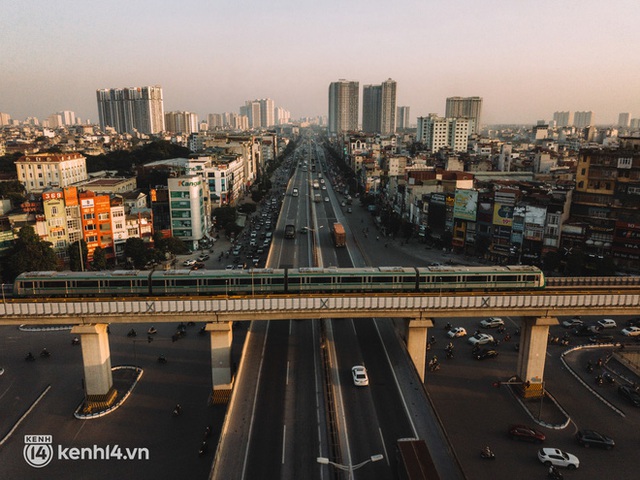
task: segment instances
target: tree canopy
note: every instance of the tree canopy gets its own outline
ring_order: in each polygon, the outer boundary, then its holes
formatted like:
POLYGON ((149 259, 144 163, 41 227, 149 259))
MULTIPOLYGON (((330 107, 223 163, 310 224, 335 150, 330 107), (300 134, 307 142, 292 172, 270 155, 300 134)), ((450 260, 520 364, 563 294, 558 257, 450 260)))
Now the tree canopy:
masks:
POLYGON ((50 271, 58 268, 59 262, 50 242, 42 241, 33 228, 29 226, 21 227, 10 253, 5 259, 5 263, 3 271, 3 277, 5 281, 10 282, 14 280, 20 273, 31 271, 50 271))

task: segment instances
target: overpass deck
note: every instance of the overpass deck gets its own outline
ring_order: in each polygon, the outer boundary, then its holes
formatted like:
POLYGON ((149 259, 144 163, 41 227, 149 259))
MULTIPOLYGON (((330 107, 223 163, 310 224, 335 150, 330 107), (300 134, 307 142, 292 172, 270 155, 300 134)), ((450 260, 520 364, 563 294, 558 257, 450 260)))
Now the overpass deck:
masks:
POLYGON ((59 298, 13 299, 0 303, 1 324, 111 323, 150 322, 169 322, 182 321, 187 317, 197 321, 222 322, 244 320, 277 319, 388 317, 422 318, 443 317, 453 318, 460 317, 496 315, 529 316, 595 315, 622 315, 637 314, 640 303, 640 288, 606 292, 601 289, 591 291, 584 288, 578 291, 559 290, 530 291, 518 293, 511 292, 449 292, 441 294, 414 294, 410 293, 354 295, 299 295, 224 297, 168 297, 146 298, 138 297, 116 298, 59 298))

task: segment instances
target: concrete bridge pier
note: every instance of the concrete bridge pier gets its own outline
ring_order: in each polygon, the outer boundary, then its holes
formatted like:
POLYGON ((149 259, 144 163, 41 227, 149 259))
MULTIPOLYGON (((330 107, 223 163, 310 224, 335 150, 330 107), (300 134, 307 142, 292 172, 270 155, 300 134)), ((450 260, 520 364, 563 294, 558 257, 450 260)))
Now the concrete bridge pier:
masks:
POLYGON ((409 321, 407 337, 407 349, 422 382, 425 380, 427 342, 428 338, 427 333, 429 327, 433 327, 433 321, 430 319, 421 319, 410 319, 409 321))
POLYGON ((206 324, 206 331, 210 332, 211 348, 212 381, 213 387, 213 404, 219 404, 226 403, 230 400, 233 384, 231 364, 232 326, 233 322, 218 322, 206 324))
POLYGON ((536 398, 544 395, 544 388, 543 384, 546 355, 549 331, 549 326, 558 324, 558 319, 554 317, 522 317, 521 330, 519 342, 519 351, 517 367, 517 376, 522 382, 522 396, 526 398, 536 398))
POLYGON ((84 371, 84 384, 86 399, 85 410, 90 411, 95 408, 106 408, 112 405, 116 398, 117 392, 113 386, 109 342, 107 330, 108 324, 89 324, 77 325, 72 328, 71 333, 81 337, 81 343, 84 371))

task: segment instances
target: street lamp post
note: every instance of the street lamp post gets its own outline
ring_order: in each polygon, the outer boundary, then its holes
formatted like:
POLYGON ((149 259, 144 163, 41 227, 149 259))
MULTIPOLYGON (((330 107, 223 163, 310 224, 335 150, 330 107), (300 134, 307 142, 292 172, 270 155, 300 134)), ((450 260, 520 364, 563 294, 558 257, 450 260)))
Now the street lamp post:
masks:
POLYGON ((368 459, 364 461, 354 465, 350 464, 346 465, 339 464, 331 461, 325 457, 317 457, 317 463, 324 465, 331 465, 340 470, 348 472, 348 479, 353 480, 354 476, 354 471, 362 467, 367 464, 372 462, 376 462, 381 460, 385 457, 381 454, 375 454, 368 459))

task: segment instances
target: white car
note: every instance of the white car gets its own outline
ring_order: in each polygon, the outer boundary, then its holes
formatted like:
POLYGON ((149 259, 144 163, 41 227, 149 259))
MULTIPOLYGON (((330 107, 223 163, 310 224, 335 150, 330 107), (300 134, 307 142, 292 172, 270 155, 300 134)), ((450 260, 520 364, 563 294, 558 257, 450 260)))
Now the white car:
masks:
POLYGON ((187 259, 189 260, 185 260, 183 263, 184 266, 191 266, 195 265, 196 261, 195 259, 187 259))
POLYGON ((575 318, 571 318, 573 319, 564 320, 561 325, 565 328, 573 328, 578 327, 585 324, 584 323, 581 319, 575 318))
POLYGON ((481 327, 486 328, 497 328, 503 326, 504 326, 504 322, 501 318, 495 317, 491 317, 489 318, 480 322, 481 327))
POLYGON ((456 327, 451 329, 448 333, 449 338, 454 338, 466 336, 467 334, 466 330, 462 327, 456 327))
POLYGON ((622 329, 621 333, 625 336, 640 336, 640 327, 631 326, 626 328, 622 329))
POLYGON ((361 365, 357 365, 352 367, 352 373, 354 385, 359 386, 368 386, 369 382, 366 368, 361 365))
POLYGON ((615 320, 611 319, 602 319, 598 321, 597 322, 597 326, 598 325, 602 328, 616 328, 617 326, 615 320))
POLYGON ((473 345, 482 345, 494 342, 494 338, 491 335, 482 333, 478 333, 468 339, 468 342, 473 345))
POLYGON ((541 462, 547 466, 566 467, 570 469, 577 469, 579 466, 579 460, 575 455, 553 448, 543 448, 538 451, 538 457, 541 462))

